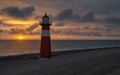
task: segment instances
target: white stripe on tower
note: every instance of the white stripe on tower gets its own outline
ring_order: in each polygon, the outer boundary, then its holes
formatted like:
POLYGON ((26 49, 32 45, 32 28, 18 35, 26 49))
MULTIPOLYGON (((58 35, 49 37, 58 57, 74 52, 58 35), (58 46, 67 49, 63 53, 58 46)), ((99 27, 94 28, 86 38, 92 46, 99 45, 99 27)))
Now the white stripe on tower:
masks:
POLYGON ((50 35, 50 30, 42 30, 42 36, 49 37, 50 35))

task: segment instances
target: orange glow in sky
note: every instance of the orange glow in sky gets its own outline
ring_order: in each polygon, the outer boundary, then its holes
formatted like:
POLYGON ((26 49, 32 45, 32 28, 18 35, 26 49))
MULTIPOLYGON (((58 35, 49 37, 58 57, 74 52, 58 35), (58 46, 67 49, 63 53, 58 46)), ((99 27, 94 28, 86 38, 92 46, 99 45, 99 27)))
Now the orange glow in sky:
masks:
POLYGON ((33 24, 37 23, 37 21, 31 20, 23 21, 25 20, 8 20, 4 22, 7 22, 5 23, 12 24, 16 24, 20 25, 18 24, 22 25, 26 25, 33 24))

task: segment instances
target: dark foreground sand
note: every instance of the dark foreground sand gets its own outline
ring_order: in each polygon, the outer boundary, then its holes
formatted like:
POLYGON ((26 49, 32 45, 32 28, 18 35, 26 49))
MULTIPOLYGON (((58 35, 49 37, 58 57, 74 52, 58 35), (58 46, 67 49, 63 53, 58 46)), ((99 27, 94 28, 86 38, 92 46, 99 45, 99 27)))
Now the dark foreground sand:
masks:
POLYGON ((66 51, 54 53, 54 54, 53 58, 49 59, 38 59, 35 57, 39 55, 38 54, 26 55, 22 56, 10 57, 4 57, 0 58, 0 75, 120 75, 120 48, 103 48, 101 49, 96 49, 89 51, 90 50, 82 51, 76 51, 78 50, 72 51, 66 51))

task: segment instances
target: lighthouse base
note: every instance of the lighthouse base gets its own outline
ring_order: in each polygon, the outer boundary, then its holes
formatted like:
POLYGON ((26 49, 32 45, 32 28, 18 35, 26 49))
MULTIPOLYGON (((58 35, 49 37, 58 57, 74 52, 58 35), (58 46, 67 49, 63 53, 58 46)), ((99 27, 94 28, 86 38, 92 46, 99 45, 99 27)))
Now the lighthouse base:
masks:
POLYGON ((40 54, 40 58, 51 58, 51 44, 50 37, 42 37, 41 42, 41 47, 40 54))

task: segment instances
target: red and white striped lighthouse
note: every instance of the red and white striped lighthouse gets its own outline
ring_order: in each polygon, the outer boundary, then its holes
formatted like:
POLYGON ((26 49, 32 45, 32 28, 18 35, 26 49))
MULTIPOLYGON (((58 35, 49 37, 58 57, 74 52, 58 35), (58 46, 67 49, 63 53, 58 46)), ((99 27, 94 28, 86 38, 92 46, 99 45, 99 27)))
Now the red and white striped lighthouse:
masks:
POLYGON ((50 16, 47 16, 46 12, 45 14, 42 18, 41 24, 40 24, 42 27, 41 40, 40 54, 40 58, 50 58, 51 56, 51 45, 50 32, 50 26, 52 23, 49 17, 50 16))

